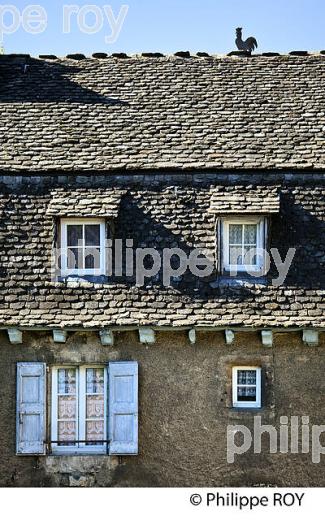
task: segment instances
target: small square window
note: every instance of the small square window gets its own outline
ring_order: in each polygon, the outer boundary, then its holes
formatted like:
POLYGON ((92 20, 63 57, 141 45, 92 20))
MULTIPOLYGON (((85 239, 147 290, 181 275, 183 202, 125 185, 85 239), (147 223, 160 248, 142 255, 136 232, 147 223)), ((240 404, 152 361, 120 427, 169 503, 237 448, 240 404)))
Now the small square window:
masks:
POLYGON ((239 408, 261 408, 261 367, 242 367, 234 367, 232 371, 233 404, 234 407, 239 408))
POLYGON ((61 219, 61 272, 62 276, 77 275, 81 276, 86 275, 97 276, 105 274, 105 221, 102 219, 61 219))
POLYGON ((222 238, 221 242, 222 262, 222 267, 223 271, 237 274, 237 272, 245 272, 249 274, 258 272, 264 275, 265 261, 266 239, 266 221, 264 217, 247 217, 243 218, 239 217, 235 218, 223 219, 221 223, 222 226, 221 231, 222 238))

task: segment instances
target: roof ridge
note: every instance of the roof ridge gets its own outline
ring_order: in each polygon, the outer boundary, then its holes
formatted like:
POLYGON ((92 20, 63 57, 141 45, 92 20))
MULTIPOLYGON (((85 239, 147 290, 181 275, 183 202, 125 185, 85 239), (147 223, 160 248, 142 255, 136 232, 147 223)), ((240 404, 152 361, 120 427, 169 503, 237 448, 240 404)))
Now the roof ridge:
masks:
POLYGON ((190 51, 179 51, 172 54, 164 54, 160 52, 147 52, 137 53, 129 55, 123 52, 108 54, 104 52, 95 52, 90 57, 82 53, 74 53, 63 56, 59 56, 52 54, 41 54, 37 57, 29 54, 2 54, 0 57, 0 63, 7 60, 26 60, 31 59, 54 60, 62 60, 69 59, 78 61, 91 59, 104 60, 112 58, 117 59, 171 59, 202 59, 206 58, 213 59, 236 58, 274 58, 303 57, 309 58, 314 57, 325 56, 325 50, 315 51, 295 50, 287 53, 269 52, 265 52, 256 54, 252 54, 242 51, 232 51, 226 54, 212 54, 205 52, 198 52, 192 55, 190 51))

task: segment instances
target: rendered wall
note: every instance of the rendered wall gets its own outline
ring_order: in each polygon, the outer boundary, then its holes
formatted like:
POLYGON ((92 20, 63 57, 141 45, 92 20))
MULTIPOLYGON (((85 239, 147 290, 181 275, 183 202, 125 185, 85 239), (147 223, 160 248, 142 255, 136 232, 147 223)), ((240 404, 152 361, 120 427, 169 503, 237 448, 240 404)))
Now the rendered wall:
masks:
POLYGON ((262 454, 247 453, 237 457, 234 464, 228 464, 226 458, 226 431, 228 425, 242 424, 252 429, 254 412, 245 410, 239 411, 231 408, 231 366, 241 364, 260 364, 263 369, 263 407, 260 413, 263 424, 279 426, 279 416, 309 416, 311 424, 324 425, 324 405, 325 335, 321 334, 319 347, 307 347, 302 342, 300 332, 283 332, 274 334, 274 347, 267 349, 261 345, 260 332, 237 332, 233 346, 226 345, 223 332, 197 332, 197 344, 190 346, 186 331, 172 332, 158 332, 156 344, 150 346, 140 345, 137 331, 117 333, 115 347, 101 347, 97 332, 71 332, 65 345, 54 344, 50 332, 25 332, 23 345, 11 345, 4 330, 0 335, 0 377, 2 389, 0 395, 0 439, 1 449, 0 486, 239 486, 262 485, 295 486, 325 486, 324 460, 319 464, 311 463, 311 454, 269 454, 268 435, 263 439, 262 454), (35 457, 15 456, 16 361, 44 361, 50 367, 56 364, 105 363, 110 360, 135 360, 139 362, 139 455, 134 457, 82 456, 55 456, 35 457))

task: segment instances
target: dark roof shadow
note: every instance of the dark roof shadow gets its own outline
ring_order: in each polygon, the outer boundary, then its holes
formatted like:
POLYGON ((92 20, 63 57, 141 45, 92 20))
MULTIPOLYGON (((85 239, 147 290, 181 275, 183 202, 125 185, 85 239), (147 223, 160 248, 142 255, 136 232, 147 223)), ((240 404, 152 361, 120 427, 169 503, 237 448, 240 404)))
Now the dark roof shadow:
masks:
MULTIPOLYGON (((323 212, 320 208, 318 215, 313 212, 297 201, 292 193, 282 193, 281 198, 281 203, 282 209, 281 214, 273 218, 272 227, 272 242, 271 247, 278 249, 282 259, 285 259, 287 253, 289 248, 295 248, 295 255, 289 270, 285 281, 285 285, 302 289, 324 289, 325 285, 325 271, 324 267, 325 249, 325 222, 323 219, 323 212)), ((308 202, 306 199, 306 205, 313 206, 313 199, 311 194, 308 202)), ((271 274, 272 277, 277 277, 276 270, 273 263, 273 268, 271 274)))
MULTIPOLYGON (((116 221, 115 238, 122 239, 124 244, 127 239, 132 239, 134 251, 138 248, 154 248, 163 259, 163 249, 180 248, 188 259, 190 254, 196 247, 200 248, 199 244, 195 245, 196 239, 195 229, 185 235, 174 231, 165 225, 167 220, 171 224, 173 220, 173 214, 164 215, 163 222, 151 213, 152 208, 145 209, 140 207, 137 200, 130 194, 123 196, 119 219, 116 221), (132 214, 132 220, 124 216, 132 214)), ((142 289, 147 288, 156 289, 160 295, 169 294, 174 291, 181 297, 187 297, 189 302, 194 301, 207 302, 215 298, 236 301, 241 301, 252 297, 252 290, 242 287, 238 291, 238 288, 214 286, 211 282, 215 282, 217 275, 215 265, 212 274, 208 276, 198 276, 192 273, 189 268, 180 276, 172 277, 168 286, 164 284, 162 266, 157 275, 145 279, 142 289)), ((135 276, 112 277, 108 283, 115 284, 121 284, 125 287, 130 288, 136 284, 136 280, 135 276)), ((178 200, 177 204, 183 206, 183 215, 198 213, 197 202, 193 200, 186 202, 178 200)), ((177 270, 179 266, 179 261, 174 255, 170 260, 171 268, 177 270)), ((144 261, 144 268, 149 270, 152 266, 152 261, 144 261)), ((133 272, 136 273, 137 268, 134 256, 133 272)), ((125 273, 125 260, 123 256, 123 273, 125 273)))
MULTIPOLYGON (((278 249, 282 259, 286 258, 289 247, 296 248, 296 253, 282 286, 300 289, 319 289, 325 286, 325 275, 323 262, 324 256, 324 249, 325 223, 300 205, 294 202, 291 194, 282 194, 282 213, 273 218, 271 247, 278 249), (290 230, 285 224, 290 220, 290 230)), ((181 295, 187 296, 192 300, 200 300, 205 301, 216 298, 234 302, 254 301, 256 289, 262 294, 278 290, 272 284, 272 279, 276 280, 279 274, 272 258, 271 269, 262 285, 254 279, 246 280, 247 284, 233 284, 218 283, 219 276, 215 269, 209 277, 199 277, 193 274, 188 270, 178 278, 172 278, 170 287, 164 287, 161 269, 158 276, 145 280, 145 286, 156 287, 162 293, 174 289, 181 295)), ((187 258, 194 247, 195 233, 187 239, 184 233, 175 232, 149 210, 140 207, 132 195, 123 197, 120 215, 116 228, 116 238, 132 238, 134 242, 134 247, 145 247, 154 248, 162 255, 163 249, 177 247, 186 253, 187 258), (132 220, 122 218, 128 214, 132 214, 132 220), (137 228, 132 224, 137 222, 137 228)), ((135 285, 135 278, 113 279, 113 283, 122 283, 128 287, 135 285)), ((187 208, 188 213, 200 213, 194 200, 187 208)), ((178 261, 172 267, 177 269, 178 261)), ((170 215, 171 222, 174 217, 170 215)), ((147 268, 151 267, 150 262, 147 268)))
POLYGON ((10 56, 2 56, 0 59, 0 103, 50 103, 65 102, 83 104, 129 105, 127 102, 98 93, 73 80, 73 74, 79 74, 79 80, 83 72, 82 68, 75 65, 64 65, 55 61, 48 61, 31 58, 24 60, 20 60, 10 59, 10 56))

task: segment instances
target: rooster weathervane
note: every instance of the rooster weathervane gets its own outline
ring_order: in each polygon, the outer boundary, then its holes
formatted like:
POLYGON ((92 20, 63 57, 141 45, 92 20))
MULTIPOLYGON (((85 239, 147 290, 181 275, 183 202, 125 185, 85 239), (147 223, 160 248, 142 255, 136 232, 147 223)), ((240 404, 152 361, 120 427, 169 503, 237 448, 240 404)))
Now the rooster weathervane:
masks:
POLYGON ((238 49, 238 50, 248 52, 250 53, 255 50, 258 46, 256 39, 254 37, 250 37, 243 41, 242 36, 242 28, 237 28, 236 31, 236 38, 235 42, 238 49))

